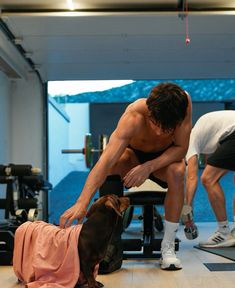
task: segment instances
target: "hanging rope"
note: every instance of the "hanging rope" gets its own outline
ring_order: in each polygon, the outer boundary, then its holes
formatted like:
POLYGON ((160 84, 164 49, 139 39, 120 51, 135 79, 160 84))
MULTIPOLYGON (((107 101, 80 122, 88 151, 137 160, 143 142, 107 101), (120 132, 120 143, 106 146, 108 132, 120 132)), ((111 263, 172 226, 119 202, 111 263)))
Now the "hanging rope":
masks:
POLYGON ((185 41, 186 45, 189 45, 190 44, 189 31, 188 15, 188 0, 185 0, 185 15, 186 19, 185 17, 186 22, 185 20, 186 26, 186 36, 185 41))

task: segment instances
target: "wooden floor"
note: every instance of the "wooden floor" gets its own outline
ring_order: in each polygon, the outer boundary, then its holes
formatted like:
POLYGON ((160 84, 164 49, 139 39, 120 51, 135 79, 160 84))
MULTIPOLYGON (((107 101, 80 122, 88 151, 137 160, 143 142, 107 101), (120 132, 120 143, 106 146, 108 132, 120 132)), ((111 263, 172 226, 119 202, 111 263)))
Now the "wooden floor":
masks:
MULTIPOLYGON (((180 245, 180 249, 178 253, 183 265, 183 269, 178 271, 164 271, 160 269, 158 260, 132 260, 124 261, 122 268, 118 271, 108 275, 98 276, 97 280, 103 283, 106 288, 141 288, 145 287, 152 288, 162 287, 171 288, 231 288, 235 287, 235 272, 210 272, 202 263, 231 263, 232 261, 222 257, 193 248, 194 245, 198 243, 198 239, 206 239, 215 229, 215 223, 202 223, 198 225, 200 232, 200 237, 195 240, 187 240, 183 233, 183 227, 181 226, 178 233, 178 236, 181 240, 180 245)), ((23 286, 17 283, 11 266, 0 266, 0 288, 18 288, 23 286)))

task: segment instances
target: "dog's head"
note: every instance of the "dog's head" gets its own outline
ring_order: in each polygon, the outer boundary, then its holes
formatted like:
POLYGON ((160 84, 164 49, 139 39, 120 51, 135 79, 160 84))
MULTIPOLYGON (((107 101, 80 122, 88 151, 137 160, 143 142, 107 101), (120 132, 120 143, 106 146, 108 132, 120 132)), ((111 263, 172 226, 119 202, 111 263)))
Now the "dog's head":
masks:
POLYGON ((121 216, 121 213, 125 210, 127 209, 130 204, 130 201, 128 197, 119 197, 113 194, 109 194, 111 195, 106 195, 100 198, 94 202, 88 211, 86 216, 87 218, 97 210, 95 209, 100 209, 98 208, 102 206, 100 205, 106 205, 104 206, 108 209, 113 209, 117 214, 117 215, 121 216))

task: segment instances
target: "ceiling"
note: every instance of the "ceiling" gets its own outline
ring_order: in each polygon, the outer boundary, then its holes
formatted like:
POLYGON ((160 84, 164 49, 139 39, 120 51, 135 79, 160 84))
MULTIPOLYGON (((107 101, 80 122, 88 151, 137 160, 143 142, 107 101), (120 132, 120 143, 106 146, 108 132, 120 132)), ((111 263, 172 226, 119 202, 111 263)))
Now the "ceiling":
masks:
POLYGON ((189 0, 188 32, 191 41, 189 45, 185 44, 186 32, 186 18, 182 16, 184 1, 173 1, 109 0, 73 0, 75 12, 69 12, 66 0, 22 0, 0 0, 1 18, 4 24, 14 36, 16 42, 27 58, 35 64, 35 68, 39 73, 43 81, 54 80, 111 79, 174 79, 235 78, 235 1, 213 1, 189 0))

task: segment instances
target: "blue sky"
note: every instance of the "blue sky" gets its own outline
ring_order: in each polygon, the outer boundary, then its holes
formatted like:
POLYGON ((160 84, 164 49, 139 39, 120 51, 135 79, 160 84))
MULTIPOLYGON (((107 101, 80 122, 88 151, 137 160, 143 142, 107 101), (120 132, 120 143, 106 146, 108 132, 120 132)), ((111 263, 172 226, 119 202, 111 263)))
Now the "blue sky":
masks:
POLYGON ((54 95, 60 96, 67 95, 72 95, 85 92, 103 91, 111 88, 118 87, 128 84, 132 83, 134 81, 132 80, 91 80, 93 81, 88 80, 84 80, 82 81, 52 81, 48 82, 48 91, 49 95, 53 96, 54 95))

